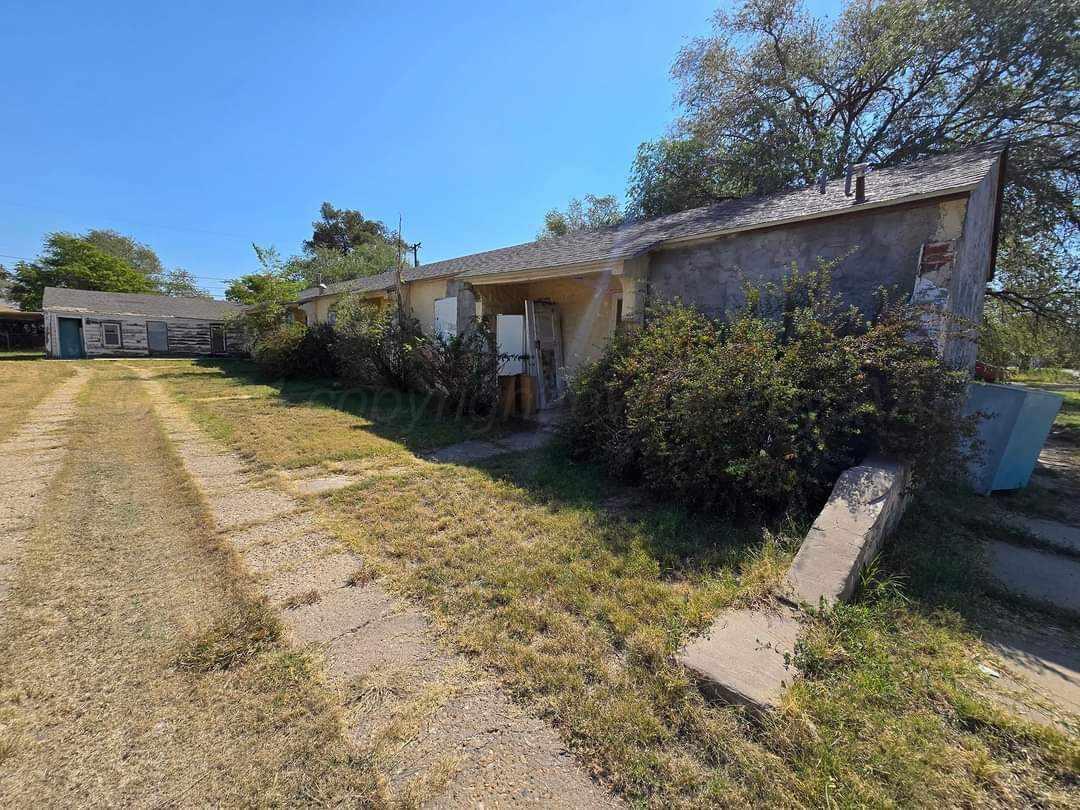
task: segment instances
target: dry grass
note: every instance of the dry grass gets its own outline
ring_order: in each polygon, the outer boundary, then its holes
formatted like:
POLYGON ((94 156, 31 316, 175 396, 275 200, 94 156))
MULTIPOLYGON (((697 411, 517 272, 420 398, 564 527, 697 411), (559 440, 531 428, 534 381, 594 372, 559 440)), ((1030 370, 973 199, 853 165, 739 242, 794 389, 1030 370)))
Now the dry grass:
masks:
POLYGON ((277 621, 249 597, 244 580, 237 578, 232 557, 209 530, 201 503, 167 444, 140 389, 117 366, 101 364, 86 393, 73 446, 21 562, 0 639, 0 748, 4 753, 0 790, 8 806, 123 805, 155 806, 164 802, 186 805, 384 804, 383 788, 371 760, 347 744, 340 695, 323 681, 323 664, 311 651, 291 651, 276 643, 277 621))
POLYGON ((33 408, 57 385, 74 373, 73 363, 67 362, 47 362, 43 360, 4 360, 0 355, 0 442, 12 435, 33 408))
MULTIPOLYGON (((749 806, 1068 806, 1076 801, 1077 740, 1008 719, 982 697, 977 662, 991 659, 971 614, 987 597, 971 574, 969 506, 944 514, 939 503, 919 507, 871 584, 856 604, 819 620, 799 655, 810 676, 790 692, 782 714, 764 728, 750 724, 735 710, 708 704, 672 658, 672 652, 726 607, 760 600, 787 567, 799 527, 771 533, 759 526, 738 526, 672 506, 638 501, 594 468, 571 464, 557 448, 496 459, 478 467, 418 465, 393 476, 364 476, 357 485, 316 503, 334 527, 392 586, 426 606, 455 648, 472 654, 512 690, 516 697, 553 722, 586 765, 631 800, 654 807, 749 806)), ((303 451, 266 448, 274 436, 293 436, 295 414, 237 398, 225 409, 198 400, 201 392, 229 386, 238 396, 258 388, 245 381, 174 377, 167 381, 183 393, 199 418, 266 463, 320 462, 376 446, 365 419, 339 411, 319 450, 302 438, 303 451)), ((361 703, 377 705, 381 687, 373 682, 361 691, 361 703)), ((384 453, 390 458, 426 441, 413 438, 384 453)))
POLYGON ((209 362, 179 361, 148 364, 181 402, 188 404, 201 425, 213 436, 261 464, 282 468, 294 468, 330 461, 397 456, 452 444, 479 435, 497 433, 496 424, 439 418, 431 410, 431 398, 388 390, 362 388, 346 389, 332 382, 299 380, 267 381, 255 375, 253 366, 242 361, 209 362))

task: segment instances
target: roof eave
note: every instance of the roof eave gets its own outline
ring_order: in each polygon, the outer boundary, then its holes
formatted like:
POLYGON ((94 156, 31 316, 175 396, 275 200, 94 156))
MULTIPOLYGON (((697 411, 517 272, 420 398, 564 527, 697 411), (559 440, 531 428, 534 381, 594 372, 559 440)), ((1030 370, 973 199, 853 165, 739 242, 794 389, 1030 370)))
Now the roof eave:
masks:
POLYGON ((691 235, 662 240, 656 247, 660 249, 673 249, 704 241, 709 241, 726 236, 757 230, 768 229, 834 217, 858 214, 871 210, 877 210, 907 205, 928 200, 970 194, 978 185, 981 180, 929 192, 908 195, 879 201, 868 201, 861 203, 852 203, 849 207, 771 220, 730 228, 718 229, 691 235))

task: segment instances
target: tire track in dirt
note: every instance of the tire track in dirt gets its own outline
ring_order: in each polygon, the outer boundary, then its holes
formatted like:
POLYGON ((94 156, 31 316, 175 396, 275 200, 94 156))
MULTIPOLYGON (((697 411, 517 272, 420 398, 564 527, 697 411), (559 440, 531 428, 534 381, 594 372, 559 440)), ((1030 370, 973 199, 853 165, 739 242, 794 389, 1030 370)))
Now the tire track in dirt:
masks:
POLYGON ((74 375, 61 383, 32 410, 18 430, 0 445, 0 456, 5 462, 0 472, 0 488, 5 493, 0 508, 0 607, 5 602, 15 576, 19 557, 37 520, 51 483, 59 471, 66 454, 69 434, 68 429, 77 412, 76 397, 93 373, 84 368, 76 368, 74 375))
POLYGON ((586 774, 548 723, 527 713, 464 659, 441 648, 423 612, 392 595, 366 575, 362 559, 324 531, 309 504, 255 479, 240 457, 209 439, 146 369, 132 368, 145 384, 165 430, 191 476, 204 493, 217 528, 260 583, 267 597, 282 608, 282 618, 297 645, 318 644, 326 651, 328 674, 345 686, 356 744, 374 755, 396 797, 434 807, 492 807, 599 808, 623 805, 586 774))

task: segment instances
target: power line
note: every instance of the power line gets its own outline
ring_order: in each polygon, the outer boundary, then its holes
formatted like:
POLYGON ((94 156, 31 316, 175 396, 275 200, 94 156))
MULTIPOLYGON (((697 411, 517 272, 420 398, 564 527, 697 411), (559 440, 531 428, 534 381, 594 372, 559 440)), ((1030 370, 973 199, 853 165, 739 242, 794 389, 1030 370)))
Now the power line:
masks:
MULTIPOLYGON (((104 217, 114 221, 142 227, 203 234, 232 239, 241 239, 248 241, 249 237, 237 234, 206 229, 159 224, 119 217, 104 217)), ((83 218, 73 213, 21 203, 0 200, 0 205, 28 210, 32 210, 55 215, 78 218, 83 218)))
MULTIPOLYGON (((237 274, 237 276, 221 277, 206 275, 187 270, 186 268, 175 268, 184 270, 194 277, 199 280, 225 282, 231 281, 240 276, 249 274, 242 272, 237 274)), ((29 257, 14 255, 12 254, 0 253, 0 258, 16 259, 23 261, 32 262, 37 260, 29 257)))

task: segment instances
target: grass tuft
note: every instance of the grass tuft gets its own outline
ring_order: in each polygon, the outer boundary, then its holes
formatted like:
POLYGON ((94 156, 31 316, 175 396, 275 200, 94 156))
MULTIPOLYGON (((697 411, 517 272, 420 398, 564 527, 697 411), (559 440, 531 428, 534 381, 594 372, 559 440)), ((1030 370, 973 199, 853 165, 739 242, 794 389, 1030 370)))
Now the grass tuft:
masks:
POLYGON ((292 595, 283 601, 283 607, 288 610, 296 609, 305 606, 313 605, 320 601, 321 595, 317 589, 312 589, 305 592, 292 595))
POLYGON ((217 620, 207 629, 184 640, 175 660, 177 670, 206 673, 236 669, 260 654, 277 646, 282 640, 282 628, 278 617, 270 607, 261 601, 251 601, 237 607, 233 612, 217 620))
POLYGON ((359 567, 349 575, 345 581, 346 586, 351 587, 361 587, 370 583, 377 579, 378 574, 373 567, 366 563, 362 563, 359 567))

